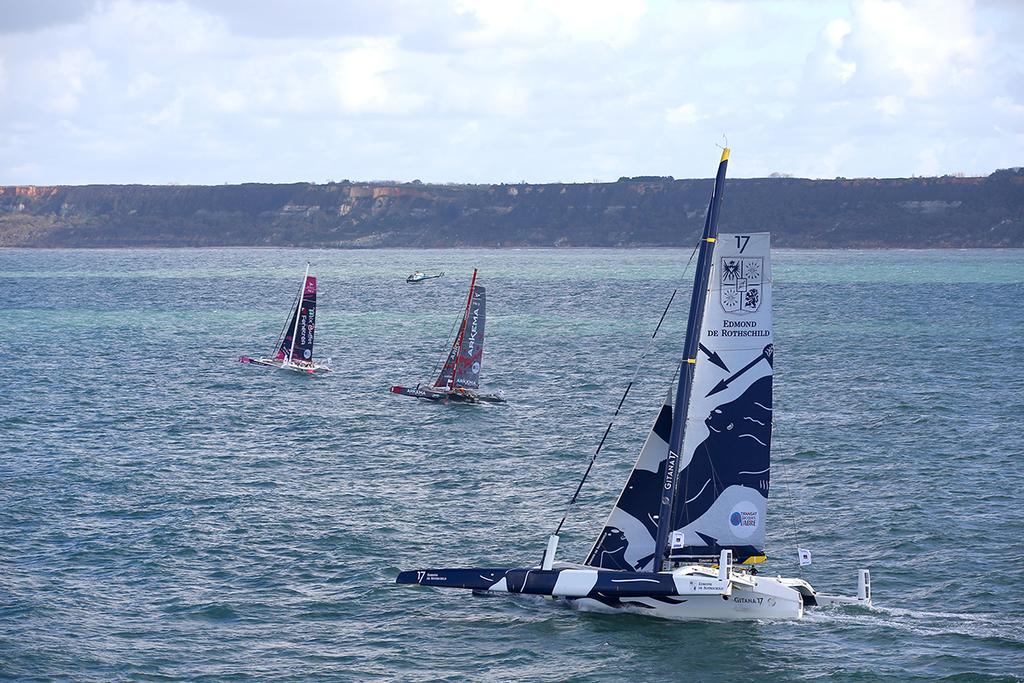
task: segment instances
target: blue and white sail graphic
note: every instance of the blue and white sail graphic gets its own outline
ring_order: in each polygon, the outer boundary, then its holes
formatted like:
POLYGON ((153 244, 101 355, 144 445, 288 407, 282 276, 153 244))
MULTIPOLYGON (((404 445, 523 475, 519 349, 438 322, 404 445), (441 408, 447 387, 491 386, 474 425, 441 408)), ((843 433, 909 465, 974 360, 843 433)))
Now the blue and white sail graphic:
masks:
POLYGON ((652 571, 654 565, 660 490, 663 483, 672 421, 671 392, 662 407, 632 470, 603 528, 589 554, 585 564, 598 568, 631 571, 652 571))
POLYGON ((720 234, 714 246, 697 354, 684 430, 671 527, 675 536, 682 532, 683 546, 671 549, 670 558, 716 558, 721 549, 732 548, 737 561, 757 562, 763 559, 766 508, 769 490, 772 401, 773 344, 772 333, 770 242, 768 233, 720 234))

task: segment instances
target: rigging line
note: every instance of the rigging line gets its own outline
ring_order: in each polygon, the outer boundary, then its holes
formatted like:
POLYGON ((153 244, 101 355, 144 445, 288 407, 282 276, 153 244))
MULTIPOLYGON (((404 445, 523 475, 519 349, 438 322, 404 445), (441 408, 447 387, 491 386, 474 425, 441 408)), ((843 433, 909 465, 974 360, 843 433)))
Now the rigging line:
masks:
MULTIPOLYGON (((634 382, 636 381, 644 359, 649 352, 678 291, 678 286, 673 291, 667 304, 652 335, 640 356, 633 374, 619 402, 612 415, 604 433, 581 479, 568 503, 561 519, 554 533, 556 537, 560 532, 578 498, 581 491, 602 449, 605 442, 634 382)), ((700 245, 699 240, 691 254, 681 277, 684 278, 700 245)), ((678 366, 675 373, 679 372, 678 366)), ((675 382, 675 374, 672 381, 675 382)))
POLYGON ((462 316, 457 316, 453 321, 443 347, 448 349, 444 356, 438 359, 432 369, 430 375, 432 377, 436 375, 438 370, 438 367, 450 357, 451 351, 451 343, 452 335, 457 325, 461 323, 462 316))
MULTIPOLYGON (((785 498, 790 508, 792 519, 796 527, 795 540, 799 549, 800 541, 799 536, 800 530, 806 528, 803 524, 801 514, 797 502, 797 497, 792 490, 791 481, 789 477, 788 469, 783 459, 777 455, 773 460, 778 464, 780 476, 776 478, 779 484, 780 494, 779 498, 785 498)), ((778 442, 778 428, 773 416, 772 423, 773 438, 778 442)), ((802 578, 803 573, 803 569, 802 565, 798 565, 799 574, 802 578)))
MULTIPOLYGON (((284 325, 279 335, 273 350, 270 355, 271 358, 275 357, 282 344, 286 336, 291 323, 291 316, 286 316, 284 325)), ((299 302, 299 296, 295 296, 293 300, 291 310, 294 314, 299 302)), ((303 288, 303 294, 304 292, 304 286, 303 288)))

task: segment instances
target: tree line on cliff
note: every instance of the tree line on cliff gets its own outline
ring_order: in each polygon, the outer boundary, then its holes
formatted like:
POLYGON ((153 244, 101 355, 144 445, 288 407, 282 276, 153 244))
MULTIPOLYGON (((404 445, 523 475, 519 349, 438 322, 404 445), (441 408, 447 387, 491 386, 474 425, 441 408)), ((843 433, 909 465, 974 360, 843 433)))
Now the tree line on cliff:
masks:
MULTIPOLYGON (((356 182, 190 186, 115 185, 0 187, 0 246, 71 247, 315 246, 320 247, 590 247, 691 246, 701 229, 711 186, 710 179, 688 180, 648 176, 607 183, 464 185, 435 185, 419 183, 356 182)), ((790 178, 729 179, 721 221, 722 231, 771 231, 775 246, 817 248, 1024 247, 1024 169, 1005 169, 984 177, 813 180, 790 178)))

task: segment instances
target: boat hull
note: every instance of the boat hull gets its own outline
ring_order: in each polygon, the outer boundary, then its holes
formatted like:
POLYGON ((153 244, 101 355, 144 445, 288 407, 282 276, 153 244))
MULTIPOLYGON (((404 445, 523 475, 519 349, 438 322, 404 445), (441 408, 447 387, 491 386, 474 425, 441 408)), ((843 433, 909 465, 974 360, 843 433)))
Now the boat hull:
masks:
POLYGON ((243 356, 238 359, 241 363, 273 368, 283 370, 287 370, 301 374, 324 374, 332 372, 328 366, 313 364, 308 366, 286 363, 281 360, 265 358, 261 359, 243 356))
POLYGON ((566 599, 570 606, 581 611, 605 613, 631 613, 672 620, 800 620, 804 614, 804 604, 800 592, 781 584, 775 579, 759 579, 756 587, 734 587, 730 595, 696 595, 673 597, 595 598, 566 599))
POLYGON ((427 386, 407 387, 397 385, 390 387, 390 393, 441 402, 464 403, 503 403, 507 400, 500 394, 488 394, 466 389, 451 390, 441 387, 427 386))
POLYGON ((562 565, 551 569, 531 568, 467 568, 431 569, 401 572, 396 583, 472 590, 476 594, 517 594, 540 595, 563 599, 578 610, 611 613, 627 612, 674 620, 795 620, 803 617, 804 603, 801 588, 813 594, 813 589, 802 580, 762 577, 745 570, 721 570, 695 565, 660 573, 605 570, 577 565, 562 565))

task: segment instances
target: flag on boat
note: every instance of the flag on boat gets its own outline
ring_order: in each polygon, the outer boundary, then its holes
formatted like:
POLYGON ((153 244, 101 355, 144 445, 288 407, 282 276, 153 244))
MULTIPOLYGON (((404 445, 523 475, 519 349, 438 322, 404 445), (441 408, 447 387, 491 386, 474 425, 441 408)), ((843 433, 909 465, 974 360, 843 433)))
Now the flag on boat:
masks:
POLYGON ((807 549, 802 548, 798 548, 799 562, 800 566, 812 565, 811 551, 807 549))

